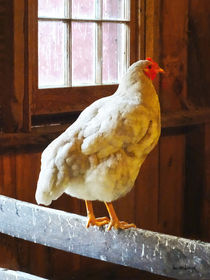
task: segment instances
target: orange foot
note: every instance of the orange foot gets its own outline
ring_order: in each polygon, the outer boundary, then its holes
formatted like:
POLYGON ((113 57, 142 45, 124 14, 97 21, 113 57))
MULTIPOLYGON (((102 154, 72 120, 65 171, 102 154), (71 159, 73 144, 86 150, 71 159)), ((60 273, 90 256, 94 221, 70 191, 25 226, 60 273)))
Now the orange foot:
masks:
POLYGON ((132 227, 136 227, 136 225, 132 223, 133 224, 129 224, 129 223, 123 221, 119 221, 119 220, 117 216, 113 207, 112 203, 106 202, 105 203, 105 204, 107 208, 110 218, 110 222, 108 227, 108 231, 109 230, 113 227, 117 229, 127 229, 132 227))
POLYGON ((92 201, 85 201, 86 205, 88 221, 86 226, 87 228, 91 225, 102 226, 109 223, 110 221, 110 219, 106 217, 99 218, 95 218, 94 211, 93 213, 92 201))
POLYGON ((133 223, 130 224, 124 221, 119 221, 118 219, 116 220, 111 220, 109 224, 108 229, 109 230, 113 227, 116 229, 126 229, 134 227, 136 228, 136 225, 133 223))
POLYGON ((88 221, 86 226, 87 228, 91 225, 102 226, 109 223, 110 221, 108 217, 94 218, 96 217, 92 215, 88 215, 88 221))

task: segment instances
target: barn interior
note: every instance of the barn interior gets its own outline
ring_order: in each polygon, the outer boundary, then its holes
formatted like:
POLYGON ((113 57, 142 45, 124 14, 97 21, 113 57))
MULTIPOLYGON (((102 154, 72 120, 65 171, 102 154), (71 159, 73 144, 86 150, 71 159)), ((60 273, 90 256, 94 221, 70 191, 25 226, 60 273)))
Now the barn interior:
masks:
MULTIPOLYGON (((118 24, 125 25, 129 33, 127 40, 129 46, 126 52, 130 64, 140 59, 151 57, 164 69, 165 73, 154 80, 154 85, 159 96, 161 111, 161 134, 158 144, 145 160, 137 178, 134 187, 129 194, 113 203, 120 219, 135 223, 138 228, 185 238, 210 242, 210 83, 209 71, 210 59, 209 53, 210 39, 209 33, 210 19, 210 0, 145 0, 117 1, 103 0, 111 5, 110 11, 114 10, 114 5, 123 5, 128 16, 124 21, 120 19, 118 24)), ((46 73, 40 65, 43 53, 39 48, 42 41, 39 37, 41 22, 47 23, 43 16, 38 17, 39 2, 43 0, 0 0, 0 148, 0 195, 35 204, 35 194, 40 168, 41 153, 47 145, 75 121, 81 111, 95 100, 113 93, 117 89, 118 81, 106 79, 105 70, 95 69, 97 84, 80 85, 72 69, 62 76, 66 79, 73 73, 75 84, 53 85, 53 81, 63 70, 59 68, 52 78, 51 85, 47 87, 43 77, 46 73)), ((156 279, 174 279, 169 277, 86 257, 41 245, 0 233, 0 267, 27 273, 48 279, 62 280, 71 279, 156 279)), ((64 194, 48 207, 85 216, 86 212, 84 201, 64 194)), ((101 1, 84 1, 80 0, 76 2, 80 8, 84 6, 83 13, 84 21, 97 26, 103 26, 103 18, 96 21, 86 18, 85 14, 91 13, 90 2, 97 3, 101 1)), ((100 62, 103 50, 103 43, 110 47, 107 52, 111 56, 113 46, 110 40, 97 44, 94 58, 100 62)), ((99 217, 108 215, 104 206, 100 201, 94 201, 95 216, 99 217)), ((88 33, 87 38, 81 40, 88 50, 85 57, 91 60, 87 40, 92 36, 88 33)), ((49 21, 55 25, 59 20, 58 9, 49 21)), ((72 8, 72 1, 62 1, 50 0, 55 2, 64 3, 68 9, 72 8)), ((58 54, 60 41, 56 45, 52 40, 51 49, 58 54)), ((72 53, 67 57, 74 61, 74 44, 70 42, 72 53)), ((71 20, 62 19, 63 24, 79 23, 71 20)), ((51 31, 47 30, 45 35, 47 39, 52 35, 51 31)), ((81 60, 81 54, 77 57, 75 53, 75 63, 81 60)), ((42 46, 48 53, 50 45, 42 46)), ((101 35, 99 27, 97 33, 99 39, 101 35)), ((75 44, 75 49, 79 51, 79 46, 75 44)), ((80 71, 84 67, 78 64, 80 71)), ((121 41, 120 36, 114 39, 121 41)), ((61 53, 57 60, 61 59, 61 53)))

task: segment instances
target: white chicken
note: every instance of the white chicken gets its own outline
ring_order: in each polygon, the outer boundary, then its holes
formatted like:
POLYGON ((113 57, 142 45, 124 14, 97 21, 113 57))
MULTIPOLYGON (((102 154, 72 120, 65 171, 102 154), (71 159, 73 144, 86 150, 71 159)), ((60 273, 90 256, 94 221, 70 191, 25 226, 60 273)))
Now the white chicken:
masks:
POLYGON ((155 77, 157 73, 164 71, 150 58, 144 60, 140 60, 130 66, 127 72, 124 76, 117 90, 113 95, 99 99, 84 110, 73 124, 47 147, 42 154, 41 167, 36 193, 36 197, 37 203, 48 205, 54 200, 61 196, 64 192, 73 197, 85 200, 86 204, 88 220, 87 226, 92 225, 102 226, 109 223, 108 230, 112 227, 123 229, 136 226, 119 220, 112 205, 112 201, 116 200, 125 195, 132 189, 142 164, 149 152, 154 148, 158 141, 160 134, 160 109, 158 97, 151 80, 155 77), (93 211, 92 204, 94 200, 104 201, 110 217, 96 218, 93 211))

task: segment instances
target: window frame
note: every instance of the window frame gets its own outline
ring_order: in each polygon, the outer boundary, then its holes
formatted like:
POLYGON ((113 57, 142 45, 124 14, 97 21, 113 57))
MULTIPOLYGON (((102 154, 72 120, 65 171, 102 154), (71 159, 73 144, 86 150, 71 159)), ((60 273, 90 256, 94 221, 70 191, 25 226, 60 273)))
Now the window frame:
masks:
POLYGON ((45 14, 38 15, 38 25, 41 23, 57 23, 64 24, 64 38, 63 42, 64 52, 64 66, 63 85, 43 85, 38 88, 51 88, 74 87, 101 85, 117 84, 119 80, 113 81, 107 81, 107 82, 103 80, 103 65, 102 61, 103 57, 103 30, 104 24, 116 24, 122 28, 119 39, 123 38, 122 42, 117 46, 122 48, 121 49, 118 54, 119 61, 118 68, 118 75, 120 76, 122 69, 124 73, 124 71, 128 68, 130 51, 130 44, 127 42, 130 41, 130 28, 128 28, 130 24, 130 4, 130 0, 120 0, 121 6, 123 10, 123 14, 118 17, 113 17, 105 16, 103 10, 103 1, 95 0, 95 15, 82 17, 74 14, 71 10, 73 9, 72 4, 72 0, 65 0, 63 4, 65 4, 64 15, 57 17, 58 16, 43 15, 45 14), (72 47, 73 38, 72 33, 74 28, 74 24, 91 24, 93 28, 94 32, 95 45, 94 60, 94 69, 93 78, 92 82, 86 82, 77 84, 74 80, 73 75, 73 51, 72 47))
MULTIPOLYGON (((97 99, 98 99, 111 94, 118 88, 118 84, 94 85, 80 86, 72 87, 38 88, 38 17, 38 1, 34 0, 28 8, 28 13, 29 55, 32 59, 29 63, 31 82, 30 92, 31 98, 31 115, 35 116, 53 114, 59 114, 69 112, 77 112, 82 110, 97 99)), ((131 64, 137 60, 138 60, 138 23, 138 9, 139 1, 131 1, 130 8, 130 23, 127 24, 130 26, 130 59, 129 64, 131 64)))
MULTIPOLYGON (((1 55, 4 58, 0 60, 0 64, 3 70, 0 78, 2 90, 0 97, 1 102, 0 115, 1 124, 0 139, 3 151, 8 145, 12 147, 16 146, 20 148, 25 145, 30 145, 35 144, 33 130, 37 135, 36 139, 39 143, 39 133, 41 142, 48 143, 50 138, 56 136, 55 130, 60 133, 63 122, 58 119, 64 116, 61 112, 70 112, 69 118, 65 118, 65 123, 72 123, 79 112, 96 99, 111 94, 116 90, 118 85, 86 87, 87 93, 85 95, 85 89, 76 87, 74 89, 75 93, 69 94, 66 88, 63 89, 63 95, 56 94, 56 90, 48 93, 48 89, 43 89, 43 92, 38 92, 35 86, 37 83, 37 75, 35 75, 37 68, 36 60, 37 54, 37 49, 34 43, 38 39, 36 35, 37 26, 33 19, 37 17, 37 0, 30 1, 26 0, 16 0, 10 1, 6 0, 2 0, 0 6, 4 12, 2 17, 3 23, 0 29, 1 35, 0 45, 3 51, 1 55), (55 124, 54 119, 57 116, 56 123, 53 127, 52 137, 51 134, 52 126, 49 126, 50 123, 55 124), (48 116, 48 122, 43 121, 42 116, 48 116), (38 122, 34 122, 32 118, 40 118, 38 122), (57 114, 57 106, 60 106, 59 114, 57 114), (42 127, 46 127, 44 137, 42 127)), ((160 5, 159 0, 130 0, 136 4, 131 6, 131 22, 133 33, 130 37, 130 42, 134 50, 130 54, 130 64, 139 59, 144 59, 146 55, 152 56, 157 60, 157 56, 153 56, 153 49, 150 47, 150 52, 147 52, 146 32, 152 33, 154 28, 152 26, 156 17, 155 24, 159 23, 158 13, 156 11, 160 5)))

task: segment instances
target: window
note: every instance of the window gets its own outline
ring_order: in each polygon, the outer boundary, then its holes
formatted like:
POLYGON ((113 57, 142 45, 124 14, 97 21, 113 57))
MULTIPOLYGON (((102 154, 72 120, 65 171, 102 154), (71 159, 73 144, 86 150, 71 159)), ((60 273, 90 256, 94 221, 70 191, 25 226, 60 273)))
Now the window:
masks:
POLYGON ((32 92, 32 116, 41 115, 80 111, 95 100, 104 96, 112 94, 116 89, 120 79, 130 64, 134 62, 137 58, 137 26, 137 11, 138 1, 122 0, 47 0, 49 1, 36 0, 30 8, 31 12, 29 20, 29 43, 33 52, 31 60, 31 65, 33 65, 31 90, 32 92))
POLYGON ((54 0, 46 1, 38 0, 38 58, 39 62, 38 69, 39 74, 38 78, 39 84, 39 88, 48 87, 78 86, 117 83, 127 68, 129 57, 129 23, 130 17, 129 0, 108 0, 102 1, 88 0, 74 0, 66 1, 54 0))
POLYGON ((140 58, 139 49, 141 50, 141 57, 144 57, 145 9, 145 0, 88 0, 84 1, 80 0, 35 0, 31 1, 19 0, 10 1, 4 0, 0 3, 3 13, 0 46, 2 50, 0 62, 2 71, 0 78, 2 89, 2 93, 0 97, 0 130, 7 133, 20 132, 29 132, 33 125, 43 123, 44 118, 48 118, 49 122, 54 118, 61 119, 63 113, 74 113, 80 111, 97 99, 111 94, 116 91, 120 77, 128 66, 140 58), (43 48, 50 53, 48 45, 51 41, 52 49, 51 60, 45 60, 50 57, 43 57, 43 52, 38 48, 43 48), (60 42, 60 46, 55 46, 52 37, 53 26, 58 31, 55 42, 60 42), (81 49, 85 44, 86 60, 81 59, 81 49), (40 45, 38 37, 45 32, 42 39, 45 44, 40 45), (81 34, 86 33, 88 44, 81 34), (141 38, 141 46, 139 42, 139 33, 143 34, 141 38), (83 30, 77 36, 73 36, 79 30, 83 30), (56 73, 50 73, 49 69, 55 69, 56 73), (41 24, 49 29, 40 28, 41 24), (50 62, 54 66, 46 67, 50 62), (39 64, 38 57, 42 57, 39 64), (81 66, 82 62, 86 66, 81 66), (40 122, 36 122, 39 117, 40 122), (45 5, 41 8, 40 4, 45 5))

